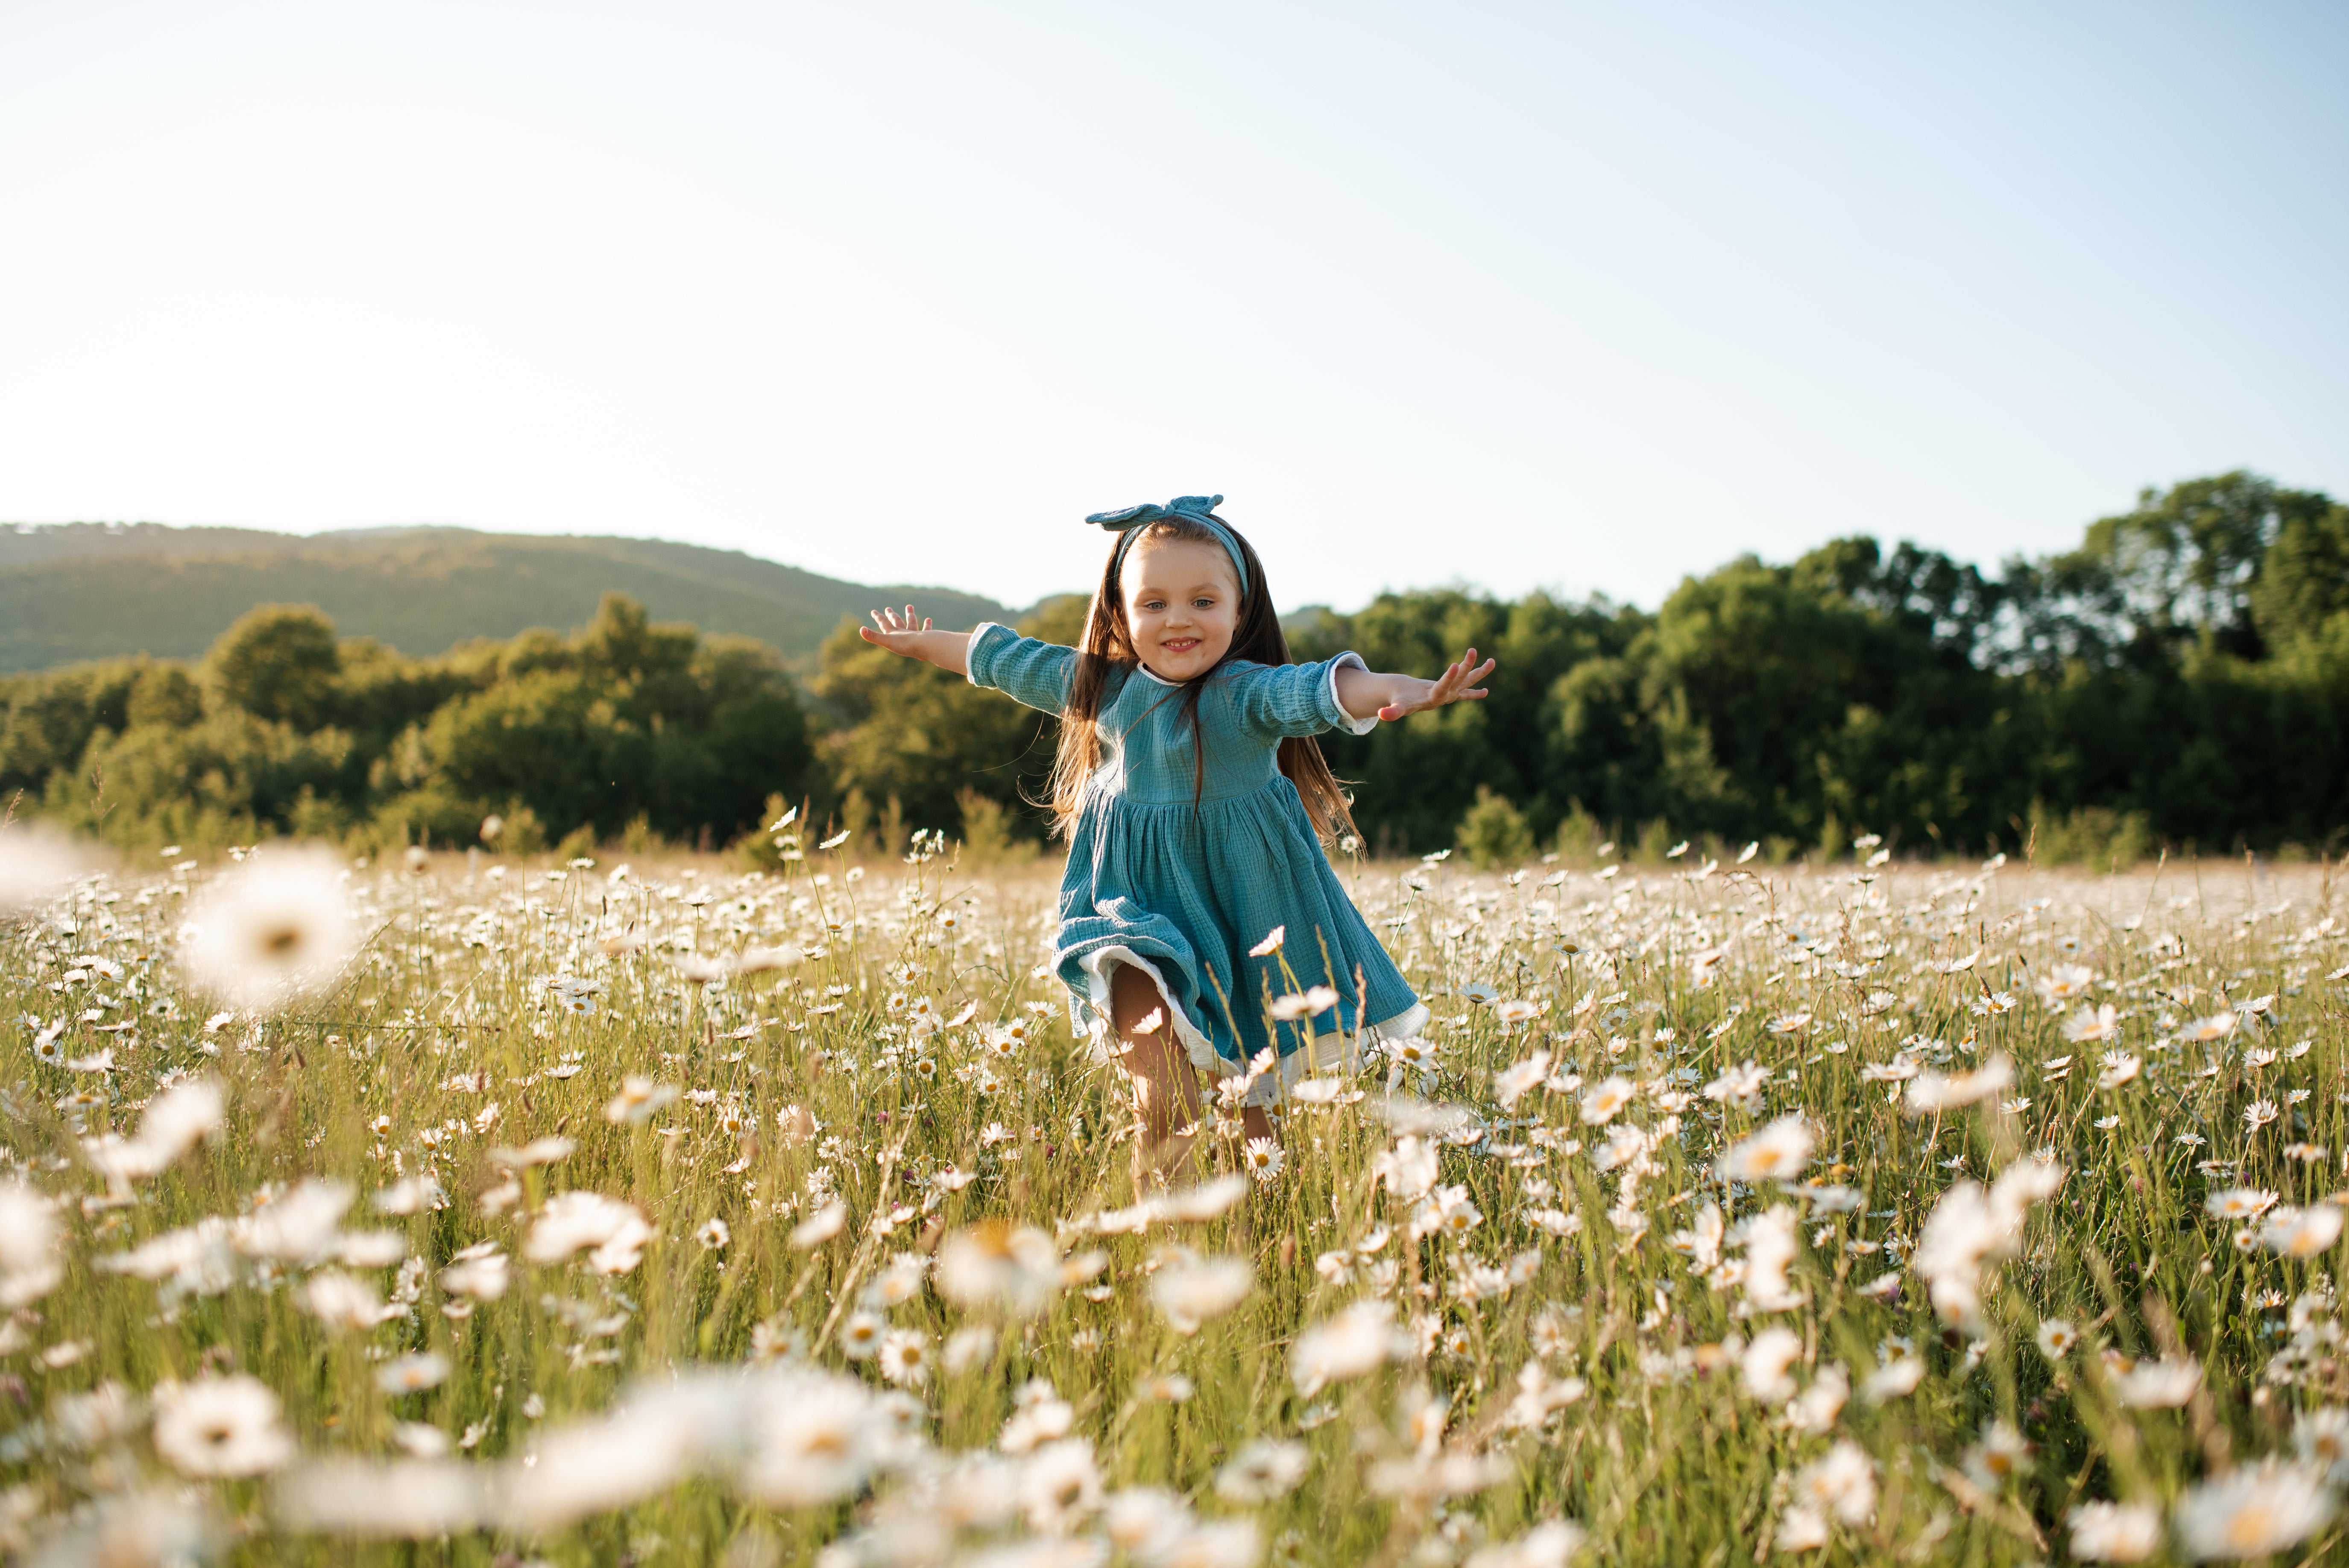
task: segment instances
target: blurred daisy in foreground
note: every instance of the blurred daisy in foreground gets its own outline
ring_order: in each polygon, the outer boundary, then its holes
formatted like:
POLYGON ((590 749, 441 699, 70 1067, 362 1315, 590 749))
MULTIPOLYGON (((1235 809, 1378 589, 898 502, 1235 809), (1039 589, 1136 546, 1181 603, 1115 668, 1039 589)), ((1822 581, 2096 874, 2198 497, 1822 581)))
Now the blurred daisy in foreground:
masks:
POLYGON ((2138 1363, 2118 1375, 2114 1381, 2115 1390, 2122 1404, 2132 1408, 2173 1408, 2188 1405, 2202 1384, 2203 1369, 2199 1364, 2191 1360, 2168 1358, 2138 1363))
POLYGON ((2076 1559, 2090 1562, 2133 1563, 2147 1560, 2159 1552, 2163 1538, 2163 1523, 2158 1509, 2146 1504, 2092 1502, 2072 1509, 2066 1518, 2070 1528, 2070 1553, 2076 1559))
POLYGON ((2050 970, 2038 982, 2037 988, 2044 1000, 2051 1003, 2066 1002, 2086 994, 2093 986, 2095 975, 2088 968, 2077 965, 2058 965, 2050 970))
POLYGON ((2261 1241, 2271 1251, 2287 1257, 2312 1258, 2331 1250, 2341 1237, 2344 1224, 2342 1210, 2330 1203, 2320 1203, 2303 1210, 2285 1207, 2275 1208, 2268 1216, 2260 1234, 2261 1241))
POLYGON ((774 1396, 758 1400, 750 1426, 750 1455, 741 1469, 741 1484, 750 1495, 773 1506, 798 1507, 827 1502, 862 1489, 880 1461, 886 1432, 870 1393, 859 1383, 834 1375, 810 1372, 792 1376, 777 1386, 774 1396))
POLYGON ((1925 1368, 1924 1359, 1913 1354, 1901 1354, 1886 1360, 1863 1381, 1861 1391, 1863 1397, 1872 1404, 1878 1404, 1911 1394, 1921 1382, 1925 1368))
POLYGON ((327 987, 356 950, 357 935, 343 885, 343 871, 334 856, 318 850, 284 850, 255 856, 210 884, 195 899, 180 950, 180 961, 194 986, 241 1011, 270 1011, 327 987))
POLYGON ((1258 1440, 1244 1445, 1216 1474, 1215 1487, 1217 1495, 1231 1502, 1246 1505, 1258 1504, 1287 1495, 1302 1480, 1309 1465, 1308 1451, 1297 1442, 1258 1440))
POLYGON ((241 1374, 183 1384, 168 1384, 157 1389, 154 1442, 157 1453, 181 1474, 192 1477, 245 1477, 280 1469, 295 1456, 295 1443, 281 1422, 281 1406, 276 1394, 256 1379, 241 1374))
POLYGON ((1392 1357, 1409 1355, 1412 1348, 1410 1338, 1395 1328, 1392 1303, 1374 1299, 1357 1303, 1299 1335, 1292 1351, 1292 1376, 1300 1395, 1309 1398, 1331 1383, 1349 1380, 1369 1373, 1392 1357))
POLYGON ((2293 1431, 2294 1446, 2301 1459, 2323 1470, 2329 1482, 2337 1486, 2349 1480, 2349 1410, 2333 1407, 2304 1413, 2297 1419, 2293 1431))
POLYGON ((1870 1522, 1875 1511, 1878 1493, 1875 1463, 1858 1445, 1847 1438, 1838 1440, 1826 1455, 1801 1468, 1795 1479, 1795 1493, 1804 1504, 1830 1513, 1848 1526, 1859 1527, 1870 1522))
POLYGON ((591 1191, 575 1190, 560 1193, 549 1200, 523 1250, 530 1262, 544 1264, 564 1262, 583 1250, 590 1251, 590 1263, 600 1272, 616 1274, 631 1272, 641 1260, 642 1249, 655 1234, 641 1210, 634 1205, 591 1191))
POLYGON ((1580 1118, 1586 1125, 1598 1126, 1610 1121, 1636 1095, 1636 1085, 1628 1078, 1619 1075, 1610 1076, 1585 1093, 1580 1107, 1580 1118))
POLYGON ((1963 1463, 1966 1474, 1985 1490, 1995 1491, 2023 1470, 2033 1449, 2018 1430, 2002 1419, 1993 1420, 1980 1440, 1965 1452, 1963 1463))
POLYGON ((1177 1259, 1164 1265, 1151 1277, 1150 1293, 1153 1303, 1176 1332, 1186 1335, 1196 1333, 1206 1320, 1225 1314, 1243 1302, 1254 1288, 1254 1270, 1247 1261, 1234 1256, 1205 1259, 1177 1259))
POLYGON ((1783 1326, 1772 1326, 1756 1334, 1741 1357, 1741 1373, 1748 1394, 1766 1406, 1776 1406, 1791 1397, 1796 1389, 1788 1369, 1803 1349, 1802 1336, 1783 1326))
POLYGON ((2246 1220, 2261 1215, 2276 1203, 2279 1194, 2271 1190, 2248 1188, 2234 1188, 2213 1193, 2206 1200, 2206 1210, 2214 1218, 2228 1220, 2246 1220))
POLYGON ((224 1106, 221 1085, 208 1078, 179 1082, 150 1101, 142 1115, 137 1136, 128 1138, 113 1134, 84 1141, 85 1155, 118 1193, 127 1193, 131 1181, 149 1179, 167 1168, 200 1141, 216 1133, 224 1123, 224 1106))
POLYGON ((1041 1231, 993 1218, 949 1236, 938 1252, 936 1277, 938 1288, 949 1300, 969 1307, 999 1307, 1024 1316, 1040 1310, 1061 1287, 1061 1249, 1041 1231))
POLYGON ((2014 1077, 2010 1059, 2001 1054, 1992 1056, 1979 1068, 1965 1073, 1948 1075, 1925 1070, 1910 1080, 1906 1093, 1907 1109, 1910 1115, 1927 1115, 1963 1106, 1990 1098, 2011 1085, 2014 1077))
POLYGON ((1791 1179, 1807 1165, 1816 1141, 1811 1127, 1801 1115, 1791 1115, 1778 1118, 1729 1147, 1719 1158, 1716 1170, 1724 1179, 1751 1182, 1791 1179))
POLYGON ((2181 1555, 2192 1560, 2258 1558, 2276 1553, 2308 1539, 2331 1520, 2335 1507, 2318 1470, 2271 1459, 2202 1483, 2189 1490, 2177 1507, 2174 1519, 2181 1555))
POLYGON ((18 824, 0 828, 0 917, 33 909, 65 889, 85 868, 84 857, 71 844, 52 833, 18 824))
POLYGON ((26 1183, 12 1179, 0 1180, 0 1309, 19 1309, 46 1295, 64 1279, 64 1265, 57 1254, 61 1233, 55 1216, 54 1201, 26 1183))
POLYGON ((430 1389, 439 1386, 447 1379, 450 1367, 447 1358, 435 1353, 424 1352, 402 1355, 384 1364, 377 1372, 376 1380, 378 1389, 386 1395, 395 1397, 430 1389))

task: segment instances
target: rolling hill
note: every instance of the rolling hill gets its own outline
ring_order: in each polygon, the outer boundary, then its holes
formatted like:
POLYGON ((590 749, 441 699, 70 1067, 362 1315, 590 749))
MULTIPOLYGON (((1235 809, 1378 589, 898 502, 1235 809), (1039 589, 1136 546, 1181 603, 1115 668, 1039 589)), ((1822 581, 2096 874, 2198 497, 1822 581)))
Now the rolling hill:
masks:
POLYGON ((802 670, 842 618, 908 597, 949 627, 1011 618, 1015 611, 985 597, 929 587, 868 586, 833 579, 736 551, 623 537, 508 535, 450 527, 385 528, 293 535, 235 528, 180 528, 153 524, 0 525, 0 670, 23 670, 134 654, 193 659, 248 608, 266 603, 314 604, 330 617, 342 635, 372 637, 410 655, 434 654, 473 637, 508 638, 534 625, 566 629, 587 622, 605 590, 624 591, 644 603, 657 620, 689 621, 708 632, 745 634, 770 643, 802 670))

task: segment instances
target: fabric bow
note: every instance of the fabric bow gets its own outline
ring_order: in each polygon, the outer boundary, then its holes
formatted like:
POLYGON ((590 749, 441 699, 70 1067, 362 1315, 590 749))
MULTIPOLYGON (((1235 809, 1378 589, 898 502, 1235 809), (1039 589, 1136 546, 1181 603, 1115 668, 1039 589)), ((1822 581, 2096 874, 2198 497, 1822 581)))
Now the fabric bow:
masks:
POLYGON ((1195 520, 1220 523, 1214 515, 1214 510, 1224 499, 1223 495, 1203 496, 1178 496, 1163 506, 1154 504, 1145 504, 1114 511, 1087 515, 1085 522, 1114 533, 1123 533, 1133 528, 1179 515, 1195 520))
POLYGON ((1086 524, 1099 526, 1119 536, 1109 569, 1113 579, 1122 566, 1123 556, 1140 529, 1149 524, 1177 518, 1206 525, 1219 536, 1232 559, 1243 596, 1248 591, 1248 575, 1239 540, 1225 522, 1214 514, 1225 497, 1219 494, 1178 496, 1164 505, 1144 504, 1119 510, 1090 514, 1085 519, 1086 524))

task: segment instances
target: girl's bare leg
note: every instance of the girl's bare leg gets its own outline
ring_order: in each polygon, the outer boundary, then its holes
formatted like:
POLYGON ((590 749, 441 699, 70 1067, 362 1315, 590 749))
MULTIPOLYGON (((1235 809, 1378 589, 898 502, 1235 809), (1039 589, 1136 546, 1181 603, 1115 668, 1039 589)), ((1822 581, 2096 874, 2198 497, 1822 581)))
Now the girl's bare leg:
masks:
POLYGON ((1124 1054, 1119 1060, 1128 1077, 1141 1127, 1133 1158, 1138 1190, 1154 1175, 1171 1181, 1188 1172, 1196 1138, 1181 1133, 1198 1120, 1199 1098, 1196 1074, 1164 1016, 1164 1005, 1157 987, 1143 970, 1122 962, 1112 969, 1110 998, 1112 1027, 1124 1054), (1160 1015, 1156 1028, 1145 1034, 1136 1027, 1154 1012, 1160 1015))
MULTIPOLYGON (((1196 1136, 1185 1131, 1199 1122, 1201 1099, 1197 1075, 1165 1014, 1165 1003, 1151 976, 1134 965, 1114 964, 1111 976, 1111 1021, 1119 1043, 1127 1048, 1119 1059, 1133 1089, 1141 1131, 1135 1153, 1135 1176, 1138 1191, 1156 1177, 1171 1184, 1191 1173, 1196 1136), (1161 1014, 1157 1026, 1148 1033, 1136 1027, 1155 1012, 1161 1014)), ((1245 1106, 1242 1118, 1247 1137, 1270 1137, 1270 1124, 1261 1107, 1245 1106)))

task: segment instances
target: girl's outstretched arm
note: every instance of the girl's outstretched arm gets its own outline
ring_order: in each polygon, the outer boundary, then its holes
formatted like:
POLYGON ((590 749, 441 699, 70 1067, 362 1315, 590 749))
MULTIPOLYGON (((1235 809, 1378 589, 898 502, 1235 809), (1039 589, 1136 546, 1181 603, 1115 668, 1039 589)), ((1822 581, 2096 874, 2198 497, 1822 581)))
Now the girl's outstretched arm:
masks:
POLYGON ((1471 647, 1461 659, 1449 666, 1443 676, 1433 681, 1407 675, 1374 673, 1347 665, 1335 672, 1340 705, 1355 719, 1396 720, 1412 713, 1464 700, 1478 700, 1487 696, 1487 690, 1475 685, 1495 669, 1497 661, 1489 658, 1478 666, 1476 650, 1471 647))
POLYGON ((917 618, 913 606, 905 606, 902 618, 895 608, 872 611, 874 626, 858 628, 864 639, 901 656, 917 659, 959 675, 967 675, 970 633, 933 630, 929 618, 917 618))

